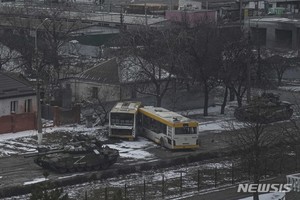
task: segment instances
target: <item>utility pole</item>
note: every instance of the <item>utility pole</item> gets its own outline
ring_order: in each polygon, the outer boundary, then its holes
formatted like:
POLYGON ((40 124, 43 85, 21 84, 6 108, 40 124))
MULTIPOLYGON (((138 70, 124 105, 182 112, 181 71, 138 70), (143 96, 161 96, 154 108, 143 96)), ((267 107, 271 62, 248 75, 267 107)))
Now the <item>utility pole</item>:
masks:
POLYGON ((40 71, 38 61, 38 52, 37 41, 38 31, 39 27, 45 23, 48 19, 49 18, 46 18, 36 27, 35 32, 35 58, 36 76, 37 76, 36 81, 36 87, 37 95, 36 93, 37 113, 37 120, 38 138, 38 145, 41 145, 42 143, 42 126, 41 113, 40 88, 40 82, 39 78, 40 74, 39 75, 40 71))
MULTIPOLYGON (((246 87, 247 91, 246 96, 248 104, 251 100, 251 71, 250 60, 251 59, 247 58, 247 76, 246 85, 247 89, 246 87)), ((250 40, 251 42, 250 33, 250 28, 249 26, 248 37, 248 48, 250 48, 250 40)))
POLYGON ((147 9, 146 0, 144 4, 145 20, 145 25, 148 26, 147 12, 147 9))
POLYGON ((123 7, 121 4, 120 18, 121 30, 125 29, 124 28, 124 18, 123 11, 123 7))
POLYGON ((242 4, 243 6, 242 0, 239 0, 239 9, 240 15, 239 13, 240 22, 240 26, 242 26, 242 13, 243 15, 242 10, 242 4))

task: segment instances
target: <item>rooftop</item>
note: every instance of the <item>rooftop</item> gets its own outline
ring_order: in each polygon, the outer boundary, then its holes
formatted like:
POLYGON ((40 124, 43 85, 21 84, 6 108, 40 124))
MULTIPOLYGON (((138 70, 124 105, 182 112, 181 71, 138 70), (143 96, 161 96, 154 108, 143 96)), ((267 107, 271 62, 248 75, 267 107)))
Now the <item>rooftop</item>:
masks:
POLYGON ((111 84, 119 84, 118 65, 115 58, 113 58, 101 63, 100 64, 93 67, 84 71, 76 76, 76 78, 82 79, 99 82, 111 84))
MULTIPOLYGON (((265 17, 261 18, 253 18, 249 20, 249 22, 251 25, 252 26, 272 24, 283 24, 287 25, 288 24, 293 25, 299 27, 300 25, 300 19, 293 19, 281 17, 265 17)), ((246 21, 245 23, 247 23, 246 21)))
POLYGON ((0 99, 10 98, 14 97, 25 96, 35 95, 36 93, 31 84, 20 74, 5 72, 0 72, 0 99))
POLYGON ((128 113, 136 113, 141 104, 141 102, 133 102, 130 101, 126 102, 119 102, 115 105, 111 111, 112 112, 123 113, 121 112, 128 113))
POLYGON ((192 120, 179 114, 168 110, 164 108, 159 107, 147 106, 146 106, 139 109, 142 113, 147 113, 153 116, 161 118, 161 119, 169 124, 184 123, 192 123, 193 125, 197 125, 198 123, 194 120, 192 120))

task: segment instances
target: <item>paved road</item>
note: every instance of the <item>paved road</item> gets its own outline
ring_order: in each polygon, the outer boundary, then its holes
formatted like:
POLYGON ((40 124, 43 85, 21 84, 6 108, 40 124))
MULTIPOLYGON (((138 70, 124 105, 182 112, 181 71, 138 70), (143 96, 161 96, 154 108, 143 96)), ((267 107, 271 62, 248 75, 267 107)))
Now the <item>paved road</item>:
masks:
MULTIPOLYGON (((24 182, 31 181, 35 178, 42 177, 44 170, 33 162, 33 158, 25 158, 22 156, 9 156, 11 157, 0 158, 0 189, 4 187, 16 185, 23 185, 24 182)), ((141 163, 159 160, 163 160, 169 158, 181 157, 185 155, 204 153, 215 151, 220 151, 227 146, 226 145, 220 136, 222 134, 219 134, 207 131, 201 135, 201 140, 202 146, 199 150, 195 151, 171 151, 156 145, 155 143, 151 148, 145 149, 154 155, 151 159, 143 160, 144 159, 135 160, 124 158, 119 159, 119 161, 112 166, 111 169, 118 169, 123 167, 121 166, 130 165, 134 166, 141 163)), ((50 171, 49 179, 56 179, 63 176, 67 176, 71 174, 57 174, 50 171)), ((92 172, 84 172, 87 173, 94 173, 92 172)))

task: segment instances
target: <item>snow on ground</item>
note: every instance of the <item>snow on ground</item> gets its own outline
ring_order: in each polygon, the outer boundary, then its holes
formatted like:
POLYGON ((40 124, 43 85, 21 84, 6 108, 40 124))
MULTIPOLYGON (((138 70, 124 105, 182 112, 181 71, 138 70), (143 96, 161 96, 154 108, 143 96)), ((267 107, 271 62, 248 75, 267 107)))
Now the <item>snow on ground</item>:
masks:
MULTIPOLYGON (((83 132, 87 133, 95 131, 97 129, 99 129, 99 127, 89 128, 87 128, 83 125, 78 125, 74 126, 69 126, 51 127, 45 128, 43 129, 43 133, 51 133, 57 131, 68 131, 83 132)), ((30 130, 26 131, 23 131, 15 133, 12 133, 0 134, 0 142, 11 139, 22 138, 20 137, 36 136, 37 134, 37 130, 30 130)))
POLYGON ((30 130, 26 131, 23 131, 15 133, 12 133, 0 134, 0 142, 6 140, 10 139, 14 139, 22 137, 32 136, 37 135, 37 131, 35 130, 30 130))
POLYGON ((43 178, 36 178, 32 181, 24 182, 23 185, 36 184, 34 183, 42 182, 47 180, 49 179, 43 178))
MULTIPOLYGON (((198 170, 207 169, 213 166, 219 166, 219 169, 227 169, 227 162, 217 160, 207 163, 197 162, 199 163, 191 163, 187 166, 185 165, 170 167, 168 168, 144 171, 140 173, 134 173, 123 175, 117 177, 94 181, 94 182, 79 184, 65 187, 64 191, 68 193, 71 199, 78 199, 86 190, 89 194, 95 190, 99 191, 102 187, 102 192, 105 187, 115 187, 124 188, 125 183, 128 188, 136 188, 143 185, 144 179, 148 187, 157 187, 154 196, 150 199, 160 199, 161 195, 160 193, 161 189, 160 185, 163 177, 164 179, 169 185, 167 189, 168 191, 175 190, 179 190, 179 186, 177 181, 179 181, 181 174, 184 182, 184 186, 190 188, 196 188, 197 184, 196 180, 192 178, 197 175, 198 170)), ((204 179, 211 182, 211 187, 214 187, 214 180, 213 173, 208 173, 208 177, 207 175, 204 179)), ((207 188, 203 188, 203 190, 207 190, 207 188)), ((128 192, 132 194, 132 190, 128 192)), ((134 199, 140 199, 139 197, 134 199)), ((201 181, 204 183, 204 180, 201 181)))
MULTIPOLYGON (((259 195, 259 200, 281 200, 285 195, 285 193, 275 192, 277 193, 271 193, 263 194, 259 195)), ((248 198, 238 199, 241 200, 253 200, 253 197, 246 197, 248 198)))
POLYGON ((82 173, 78 174, 73 174, 68 176, 58 177, 58 179, 63 179, 72 177, 82 175, 84 174, 82 173))
MULTIPOLYGON (((27 131, 23 131, 15 133, 12 133, 0 134, 0 157, 30 152, 35 152, 37 147, 37 142, 35 138, 33 136, 37 137, 37 131, 35 130, 29 130, 27 131)), ((93 134, 97 133, 98 130, 105 127, 86 128, 84 125, 67 125, 69 126, 53 127, 43 128, 43 134, 51 134, 55 132, 72 132, 84 134, 93 134)))
POLYGON ((218 131, 224 130, 224 121, 220 121, 222 120, 218 121, 213 121, 205 122, 201 123, 200 121, 199 127, 199 131, 201 134, 201 131, 208 131, 212 130, 216 131, 220 130, 218 131))
POLYGON ((289 91, 296 92, 300 92, 300 87, 298 86, 283 86, 278 88, 281 90, 289 91))
MULTIPOLYGON (((36 151, 37 144, 30 144, 26 143, 27 137, 36 136, 38 131, 34 130, 31 130, 29 131, 25 131, 14 133, 0 134, 0 156, 6 156, 15 154, 28 152, 32 152, 36 151), (22 141, 14 141, 19 138, 23 138, 22 141)), ((119 150, 120 154, 120 157, 138 159, 144 159, 153 157, 153 155, 147 152, 145 149, 151 146, 153 146, 153 142, 147 140, 141 137, 136 141, 123 141, 113 144, 108 144, 109 147, 119 150)), ((105 128, 103 127, 86 128, 84 125, 78 125, 74 126, 51 127, 43 129, 43 134, 47 133, 62 132, 74 132, 84 134, 91 134, 95 133, 98 129, 105 128)), ((104 141, 108 138, 103 138, 104 141)))
POLYGON ((213 163, 208 163, 201 166, 202 167, 208 169, 215 169, 213 168, 221 169, 230 168, 232 167, 232 163, 234 162, 231 161, 225 161, 227 162, 213 163))
POLYGON ((120 157, 128 158, 143 159, 152 157, 153 155, 143 149, 145 149, 150 146, 153 146, 153 142, 147 140, 144 138, 140 137, 136 140, 138 141, 123 141, 119 143, 111 144, 106 145, 109 146, 111 148, 119 150, 120 157))
POLYGON ((243 127, 243 123, 241 122, 239 122, 233 118, 231 119, 226 119, 213 121, 203 122, 199 122, 199 129, 200 135, 202 131, 217 131, 228 130, 234 127, 236 129, 242 128, 243 127))
MULTIPOLYGON (((198 115, 203 114, 203 108, 199 109, 195 109, 191 110, 180 111, 178 112, 179 114, 187 116, 192 115, 198 115)), ((220 106, 213 106, 208 108, 208 113, 212 114, 213 113, 219 113, 221 108, 220 106)))

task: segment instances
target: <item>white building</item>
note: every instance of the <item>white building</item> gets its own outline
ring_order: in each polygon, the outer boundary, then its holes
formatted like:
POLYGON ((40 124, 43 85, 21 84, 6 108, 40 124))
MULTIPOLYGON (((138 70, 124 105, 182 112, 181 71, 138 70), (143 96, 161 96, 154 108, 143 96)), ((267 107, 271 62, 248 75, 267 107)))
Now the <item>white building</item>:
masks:
POLYGON ((25 113, 29 113, 36 112, 36 92, 27 80, 22 76, 17 74, 0 72, 0 117, 3 116, 9 115, 13 113, 18 114, 25 113))
POLYGON ((201 10, 202 8, 202 3, 201 1, 193 0, 179 0, 178 5, 178 10, 201 10))

